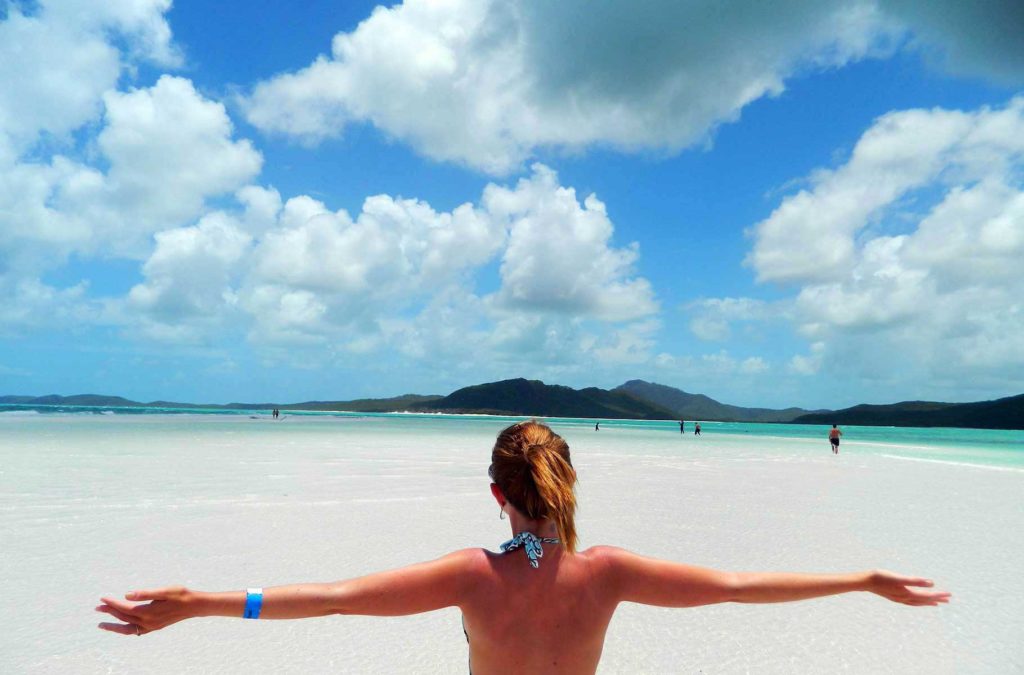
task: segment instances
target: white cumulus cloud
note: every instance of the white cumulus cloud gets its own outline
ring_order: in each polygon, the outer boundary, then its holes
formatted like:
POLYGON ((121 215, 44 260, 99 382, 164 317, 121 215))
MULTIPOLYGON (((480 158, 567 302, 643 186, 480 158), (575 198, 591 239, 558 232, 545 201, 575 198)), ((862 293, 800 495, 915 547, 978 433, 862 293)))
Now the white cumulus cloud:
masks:
POLYGON ((379 195, 367 198, 355 218, 304 195, 283 202, 276 190, 247 185, 236 193, 240 209, 207 214, 195 225, 164 230, 156 235, 157 246, 143 267, 145 281, 134 288, 122 308, 122 316, 135 316, 138 333, 170 342, 216 339, 229 325, 244 330, 259 345, 310 345, 356 355, 388 346, 411 358, 443 357, 454 363, 471 349, 497 364, 528 357, 551 363, 578 361, 583 354, 617 363, 646 358, 657 323, 647 318, 658 309, 649 283, 632 272, 639 252, 635 244, 620 249, 612 246, 613 226, 602 204, 592 195, 580 202, 574 190, 560 185, 554 171, 540 165, 513 187, 488 184, 478 202, 440 213, 424 201, 379 195), (501 283, 495 292, 479 296, 473 289, 481 271, 498 264, 501 283))
POLYGON ((354 32, 335 35, 329 56, 319 56, 307 69, 279 75, 257 85, 245 102, 249 121, 267 131, 285 133, 309 142, 341 134, 346 124, 367 121, 434 158, 462 162, 492 172, 505 172, 519 165, 537 146, 582 147, 596 143, 628 149, 653 148, 675 150, 703 139, 719 123, 735 118, 744 105, 762 96, 781 93, 784 79, 801 67, 841 64, 872 52, 885 25, 877 11, 866 3, 795 3, 794 11, 760 10, 747 3, 726 3, 713 14, 689 3, 647 3, 643 5, 606 5, 578 2, 536 4, 483 0, 411 1, 389 8, 378 7, 354 32))
POLYGON ((250 247, 252 238, 240 229, 237 223, 223 213, 215 212, 204 217, 194 226, 163 231, 156 235, 156 248, 141 269, 146 281, 133 287, 127 297, 127 310, 140 321, 141 331, 149 337, 178 342, 199 341, 209 330, 222 330, 229 321, 238 318, 233 310, 236 300, 232 287, 238 273, 238 266, 250 247))
POLYGON ((118 44, 123 44, 138 58, 144 58, 163 65, 175 65, 181 60, 171 40, 171 32, 164 15, 170 7, 170 0, 109 0, 99 3, 82 0, 41 0, 30 12, 18 3, 5 3, 6 18, 0 22, 0 120, 0 146, 23 151, 39 139, 40 134, 64 136, 95 117, 101 110, 101 95, 115 87, 123 69, 131 57, 123 57, 118 44))
POLYGON ((875 378, 920 377, 948 390, 973 384, 1003 391, 1017 387, 1024 372, 1024 276, 1020 263, 1024 258, 1024 98, 1016 98, 1004 107, 971 111, 915 110, 888 113, 863 135, 848 161, 838 168, 813 173, 810 187, 786 198, 770 217, 753 228, 754 246, 748 260, 762 280, 782 282, 798 288, 792 315, 801 332, 815 344, 811 354, 795 356, 789 365, 797 373, 814 373, 826 364, 875 378))
MULTIPOLYGON (((168 226, 190 221, 205 211, 205 200, 210 197, 233 192, 259 173, 263 159, 248 140, 232 140, 233 127, 223 105, 202 97, 188 79, 164 75, 152 87, 125 92, 110 92, 105 95, 106 123, 96 142, 110 164, 103 191, 90 196, 94 203, 72 203, 74 207, 105 208, 94 202, 114 205, 112 214, 122 234, 133 231, 146 235, 168 226)), ((83 194, 79 202, 88 202, 83 194)))
POLYGON ((309 66, 259 82, 243 102, 249 121, 267 132, 286 134, 309 143, 342 134, 348 124, 369 123, 432 158, 460 162, 492 173, 510 172, 539 148, 580 149, 595 145, 631 150, 674 151, 707 140, 717 126, 737 119, 748 103, 783 92, 787 80, 805 73, 889 53, 904 45, 927 52, 939 66, 960 73, 980 74, 1017 84, 1024 80, 1020 5, 1012 0, 969 7, 957 2, 916 3, 882 0, 842 0, 753 3, 736 0, 708 4, 668 0, 639 3, 597 3, 574 0, 553 3, 501 2, 494 0, 409 0, 393 7, 379 7, 353 31, 335 35, 329 54, 318 56, 309 66))
POLYGON ((593 195, 587 196, 581 205, 573 189, 559 186, 554 171, 537 164, 532 178, 520 180, 515 189, 489 185, 484 196, 484 206, 491 216, 508 222, 510 238, 501 266, 502 288, 494 299, 499 305, 577 314, 615 321, 635 319, 656 312, 657 306, 649 281, 632 275, 632 267, 638 257, 638 245, 616 248, 610 245, 613 228, 603 203, 593 195))
MULTIPOLYGON (((5 234, 0 243, 0 293, 5 298, 4 329, 8 331, 77 325, 101 319, 104 308, 90 298, 86 281, 61 288, 45 282, 42 275, 64 264, 73 253, 84 259, 147 239, 152 232, 200 215, 195 208, 181 219, 147 223, 141 206, 186 195, 168 195, 155 185, 146 195, 137 190, 135 204, 123 200, 126 185, 141 178, 136 172, 147 169, 94 145, 97 129, 115 130, 119 125, 103 125, 103 114, 115 110, 118 82, 142 64, 174 68, 182 62, 166 19, 171 0, 114 0, 98 3, 81 0, 42 0, 30 3, 6 3, 0 14, 0 195, 0 220, 5 234)), ((152 140, 153 135, 173 136, 177 119, 163 118, 163 128, 134 129, 138 142, 152 140)), ((168 162, 183 175, 194 169, 189 164, 168 162)), ((135 249, 142 256, 153 244, 135 249)), ((198 163, 209 160, 200 154, 198 163)))
MULTIPOLYGON (((0 242, 0 288, 12 289, 33 278, 37 284, 41 275, 62 265, 73 253, 83 258, 102 257, 145 258, 153 248, 153 233, 189 224, 208 211, 207 200, 237 190, 259 171, 262 159, 249 142, 232 140, 232 126, 222 105, 201 97, 188 80, 163 75, 154 86, 123 93, 109 91, 103 99, 106 116, 96 143, 100 155, 94 165, 59 153, 44 161, 20 158, 0 167, 0 208, 6 235, 0 242)), ((62 297, 57 288, 48 294, 17 294, 8 289, 7 297, 44 299, 62 297)))
POLYGON ((379 328, 376 317, 394 314, 459 280, 495 256, 507 237, 503 224, 467 203, 450 212, 438 213, 422 201, 379 195, 366 199, 356 220, 343 211, 331 212, 323 204, 306 197, 293 198, 282 207, 278 227, 266 231, 254 252, 252 271, 243 290, 244 303, 250 308, 265 337, 274 339, 301 334, 307 339, 325 339, 340 329, 364 332, 379 328))

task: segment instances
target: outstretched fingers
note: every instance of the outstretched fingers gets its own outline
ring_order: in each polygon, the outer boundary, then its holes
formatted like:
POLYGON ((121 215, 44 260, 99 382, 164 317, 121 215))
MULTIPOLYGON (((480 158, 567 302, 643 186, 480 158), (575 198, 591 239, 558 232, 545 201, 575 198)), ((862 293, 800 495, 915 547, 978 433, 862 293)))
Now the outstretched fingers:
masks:
POLYGON ((124 623, 101 622, 97 625, 100 629, 124 635, 141 635, 148 632, 142 625, 143 619, 137 610, 147 606, 129 603, 113 597, 102 597, 102 604, 95 607, 95 611, 108 614, 124 623))
POLYGON ((899 580, 906 586, 923 587, 933 587, 935 583, 931 580, 926 578, 914 577, 904 577, 899 580))
POLYGON ((132 614, 118 610, 118 609, 108 605, 100 605, 95 608, 96 611, 109 614, 119 620, 128 623, 137 623, 138 617, 132 614))
POLYGON ((103 596, 100 601, 105 605, 106 605, 125 613, 135 613, 136 610, 140 605, 122 600, 118 598, 103 596))
POLYGON ((100 629, 123 635, 138 636, 145 635, 148 631, 137 624, 123 624, 107 622, 102 622, 97 625, 100 629))
POLYGON ((934 588, 934 582, 930 579, 923 577, 916 577, 900 575, 886 570, 877 570, 873 575, 871 590, 880 595, 890 600, 911 606, 933 606, 948 603, 951 593, 943 591, 927 590, 934 588))
POLYGON ((900 592, 893 594, 888 598, 894 601, 910 606, 935 606, 948 603, 951 593, 942 591, 920 591, 907 587, 900 592))
POLYGON ((118 597, 105 596, 101 598, 101 604, 95 608, 98 612, 106 613, 123 622, 123 624, 101 624, 99 628, 122 634, 133 634, 140 635, 159 630, 191 616, 185 609, 190 598, 188 589, 178 586, 162 588, 133 591, 125 594, 125 600, 118 597))
POLYGON ((907 590, 910 600, 907 604, 922 606, 935 606, 948 603, 951 593, 943 591, 919 591, 908 588, 907 590))

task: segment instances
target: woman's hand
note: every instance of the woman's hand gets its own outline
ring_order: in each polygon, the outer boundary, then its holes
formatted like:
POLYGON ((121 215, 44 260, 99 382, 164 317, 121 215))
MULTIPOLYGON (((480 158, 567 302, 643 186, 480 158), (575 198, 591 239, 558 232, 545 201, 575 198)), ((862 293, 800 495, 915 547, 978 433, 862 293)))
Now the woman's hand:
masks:
POLYGON ((101 629, 125 635, 141 635, 161 629, 183 620, 197 616, 196 594, 181 586, 130 592, 125 595, 126 601, 105 596, 101 600, 102 604, 96 607, 96 611, 109 614, 123 623, 104 622, 97 625, 101 629), (143 601, 140 605, 129 601, 143 601))
POLYGON ((949 592, 939 591, 918 590, 918 588, 931 588, 934 584, 931 580, 922 578, 899 575, 885 570, 876 570, 870 574, 867 590, 892 601, 912 606, 935 606, 941 603, 947 603, 951 595, 949 592))

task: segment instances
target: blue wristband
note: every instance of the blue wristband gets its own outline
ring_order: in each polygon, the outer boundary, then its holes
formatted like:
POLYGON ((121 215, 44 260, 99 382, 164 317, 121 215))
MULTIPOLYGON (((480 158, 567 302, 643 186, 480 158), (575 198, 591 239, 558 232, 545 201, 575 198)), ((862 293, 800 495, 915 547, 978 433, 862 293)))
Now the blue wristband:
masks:
POLYGON ((258 619, 261 610, 263 597, 263 588, 248 588, 246 594, 246 600, 243 618, 250 619, 258 619))

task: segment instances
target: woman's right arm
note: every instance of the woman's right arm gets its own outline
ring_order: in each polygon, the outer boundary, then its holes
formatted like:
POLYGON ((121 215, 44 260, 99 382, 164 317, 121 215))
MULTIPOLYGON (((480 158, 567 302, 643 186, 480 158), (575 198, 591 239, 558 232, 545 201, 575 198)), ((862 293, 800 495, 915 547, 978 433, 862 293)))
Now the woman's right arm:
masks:
POLYGON ((892 601, 915 606, 933 605, 948 602, 949 592, 922 590, 934 586, 930 580, 899 575, 881 570, 843 574, 813 574, 754 572, 728 572, 645 557, 615 547, 602 547, 601 556, 605 559, 612 583, 622 601, 669 607, 691 607, 725 602, 758 603, 788 602, 856 591, 869 591, 892 601))
MULTIPOLYGON (((458 604, 463 587, 482 555, 478 549, 464 549, 435 560, 339 582, 298 584, 263 589, 261 619, 296 619, 341 614, 396 616, 426 612, 458 604)), ((246 602, 246 591, 210 593, 190 590, 181 586, 129 592, 124 600, 107 596, 96 609, 112 616, 124 623, 100 623, 99 628, 127 635, 139 635, 161 629, 186 619, 215 616, 242 617, 246 602)))

